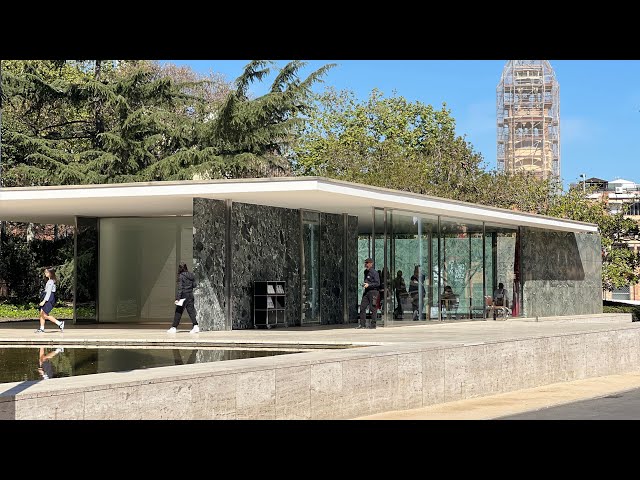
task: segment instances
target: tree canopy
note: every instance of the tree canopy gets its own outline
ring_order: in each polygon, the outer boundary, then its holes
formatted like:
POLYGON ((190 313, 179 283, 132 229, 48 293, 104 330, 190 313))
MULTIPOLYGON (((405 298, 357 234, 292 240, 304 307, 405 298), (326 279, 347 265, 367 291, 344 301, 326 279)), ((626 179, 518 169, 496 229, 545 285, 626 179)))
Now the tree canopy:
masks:
POLYGON ((204 178, 221 178, 270 175, 288 173, 288 163, 282 154, 292 139, 292 130, 300 114, 305 112, 312 85, 320 80, 332 65, 323 66, 303 80, 298 77, 304 62, 294 61, 279 69, 268 93, 256 98, 249 98, 247 91, 250 84, 268 75, 273 67, 272 62, 252 61, 232 86, 217 77, 203 77, 183 68, 160 66, 156 61, 3 61, 4 117, 2 127, 4 174, 5 186, 103 183, 204 178))
POLYGON ((509 174, 490 170, 465 136, 456 134, 456 123, 445 103, 438 108, 374 89, 365 101, 358 100, 353 92, 329 88, 318 95, 311 90, 334 65, 326 65, 301 79, 300 74, 306 62, 292 61, 278 69, 273 62, 258 60, 249 62, 235 82, 228 82, 217 74, 199 75, 188 68, 148 61, 99 60, 9 61, 2 61, 2 153, 4 186, 111 183, 143 181, 256 177, 287 175, 317 175, 516 210, 596 223, 601 229, 603 252, 603 288, 612 289, 638 280, 638 255, 623 246, 622 238, 637 230, 637 224, 620 213, 613 216, 602 202, 591 202, 581 191, 563 191, 557 183, 524 174, 509 174), (265 81, 271 73, 276 73, 266 94, 252 98, 248 91, 253 83, 265 81))
POLYGON ((542 180, 525 173, 505 173, 487 169, 481 156, 466 139, 455 132, 455 121, 444 104, 438 109, 417 101, 410 102, 395 93, 388 98, 375 88, 367 100, 358 101, 353 92, 329 89, 314 97, 316 104, 299 134, 299 140, 293 149, 292 164, 295 172, 302 175, 318 175, 509 209, 593 223, 598 225, 602 240, 603 256, 603 288, 609 290, 638 281, 638 255, 624 245, 623 239, 638 229, 637 224, 622 213, 611 214, 604 203, 591 201, 579 190, 563 191, 560 185, 552 180, 542 180))

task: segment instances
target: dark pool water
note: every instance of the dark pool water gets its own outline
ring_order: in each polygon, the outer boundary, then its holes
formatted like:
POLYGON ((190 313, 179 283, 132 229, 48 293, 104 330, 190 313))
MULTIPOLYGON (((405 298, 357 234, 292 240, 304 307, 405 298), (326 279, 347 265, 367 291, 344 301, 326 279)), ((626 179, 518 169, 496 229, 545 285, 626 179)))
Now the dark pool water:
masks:
POLYGON ((115 372, 175 365, 221 361, 296 353, 296 351, 223 349, 209 349, 111 348, 81 348, 69 347, 59 348, 47 346, 41 347, 0 348, 0 383, 34 380, 45 380, 58 377, 66 377, 109 372, 115 372))

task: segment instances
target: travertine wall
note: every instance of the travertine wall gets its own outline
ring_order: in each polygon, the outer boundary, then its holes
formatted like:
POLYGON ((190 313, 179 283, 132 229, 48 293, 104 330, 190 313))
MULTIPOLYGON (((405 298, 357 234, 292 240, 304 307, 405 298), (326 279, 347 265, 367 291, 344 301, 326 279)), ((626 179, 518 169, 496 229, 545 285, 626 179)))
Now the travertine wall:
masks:
POLYGON ((594 234, 551 231, 532 228, 521 228, 522 262, 523 317, 539 317, 602 313, 602 268, 600 235, 594 234))
POLYGON ((635 371, 640 367, 640 331, 626 314, 628 324, 612 326, 609 330, 446 347, 431 347, 424 345, 386 345, 339 351, 307 353, 222 362, 156 368, 145 371, 120 372, 80 377, 60 378, 53 382, 20 382, 4 384, 5 389, 0 394, 0 419, 330 419, 351 418, 385 411, 406 409, 524 389, 549 384, 635 371))

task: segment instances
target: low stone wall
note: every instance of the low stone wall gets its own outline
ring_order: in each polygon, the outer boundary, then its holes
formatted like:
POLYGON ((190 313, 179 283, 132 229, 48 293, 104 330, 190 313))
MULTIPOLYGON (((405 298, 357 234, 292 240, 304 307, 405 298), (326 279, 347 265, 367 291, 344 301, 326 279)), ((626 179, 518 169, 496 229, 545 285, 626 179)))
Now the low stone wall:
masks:
POLYGON ((222 362, 156 368, 144 371, 108 373, 44 381, 1 384, 5 389, 0 395, 0 419, 345 419, 386 411, 416 408, 433 404, 489 395, 560 382, 634 371, 640 366, 640 328, 635 324, 615 324, 608 330, 433 348, 420 344, 384 345, 336 351, 314 352, 222 362))

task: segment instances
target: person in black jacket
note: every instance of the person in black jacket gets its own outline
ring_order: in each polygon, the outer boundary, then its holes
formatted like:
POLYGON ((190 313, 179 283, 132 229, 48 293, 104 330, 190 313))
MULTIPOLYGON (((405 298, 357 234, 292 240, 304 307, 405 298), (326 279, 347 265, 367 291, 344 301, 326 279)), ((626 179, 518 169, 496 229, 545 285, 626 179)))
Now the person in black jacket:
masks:
POLYGON ((189 333, 196 333, 200 332, 198 323, 196 319, 196 312, 194 304, 194 298, 193 291, 196 285, 195 277, 193 273, 189 272, 186 263, 180 262, 178 269, 178 273, 176 303, 174 318, 171 328, 166 332, 171 333, 176 333, 185 307, 192 322, 193 327, 189 333))
POLYGON ((360 307, 360 317, 358 326, 355 328, 376 328, 377 307, 377 301, 379 293, 380 283, 380 277, 378 273, 373 267, 373 260, 369 258, 365 260, 365 267, 364 282, 363 284, 364 290, 360 307), (370 310, 371 314, 371 320, 366 319, 366 312, 367 306, 370 310))

